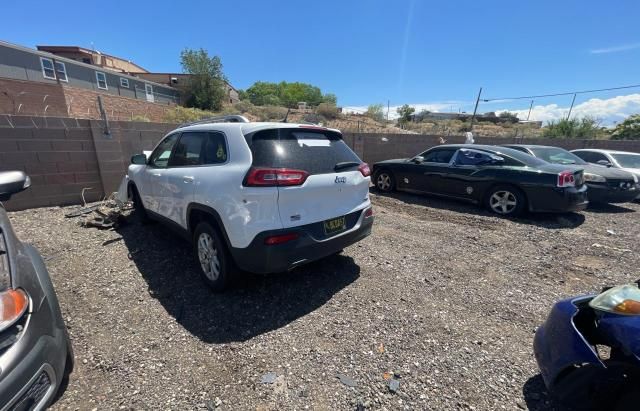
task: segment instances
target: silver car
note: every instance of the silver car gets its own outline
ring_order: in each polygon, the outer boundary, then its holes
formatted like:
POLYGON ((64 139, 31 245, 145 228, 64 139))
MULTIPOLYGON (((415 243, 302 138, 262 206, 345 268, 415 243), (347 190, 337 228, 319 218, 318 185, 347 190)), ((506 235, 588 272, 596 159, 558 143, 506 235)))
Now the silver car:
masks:
POLYGON ((572 150, 571 152, 587 162, 607 167, 618 168, 631 173, 640 178, 640 154, 631 152, 599 149, 578 149, 576 150, 572 150))
MULTIPOLYGON (((0 202, 0 410, 40 410, 46 408, 56 396, 61 386, 66 384, 69 374, 73 368, 73 353, 69 337, 49 274, 39 253, 33 246, 21 243, 13 231, 5 209, 0 202)), ((6 201, 14 194, 29 187, 30 179, 22 172, 18 171, 0 172, 0 201, 6 201)))

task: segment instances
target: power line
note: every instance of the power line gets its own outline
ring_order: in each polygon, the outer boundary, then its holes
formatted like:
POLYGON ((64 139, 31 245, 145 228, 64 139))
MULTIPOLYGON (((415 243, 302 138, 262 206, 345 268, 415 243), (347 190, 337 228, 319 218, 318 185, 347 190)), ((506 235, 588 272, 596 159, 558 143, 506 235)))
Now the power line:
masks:
POLYGON ((495 98, 483 99, 482 102, 487 102, 499 100, 510 100, 533 99, 547 97, 552 97, 569 95, 593 93, 597 92, 618 90, 625 89, 636 88, 640 88, 640 84, 632 85, 599 89, 576 91, 559 93, 540 95, 525 96, 511 97, 495 98))

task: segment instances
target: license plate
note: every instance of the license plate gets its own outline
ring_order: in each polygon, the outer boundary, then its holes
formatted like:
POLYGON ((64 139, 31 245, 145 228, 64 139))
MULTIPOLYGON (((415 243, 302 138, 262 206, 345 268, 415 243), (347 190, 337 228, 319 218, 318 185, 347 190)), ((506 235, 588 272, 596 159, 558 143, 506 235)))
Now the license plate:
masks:
POLYGON ((324 231, 326 235, 330 235, 338 233, 342 231, 346 230, 346 220, 345 216, 340 217, 324 221, 324 231))

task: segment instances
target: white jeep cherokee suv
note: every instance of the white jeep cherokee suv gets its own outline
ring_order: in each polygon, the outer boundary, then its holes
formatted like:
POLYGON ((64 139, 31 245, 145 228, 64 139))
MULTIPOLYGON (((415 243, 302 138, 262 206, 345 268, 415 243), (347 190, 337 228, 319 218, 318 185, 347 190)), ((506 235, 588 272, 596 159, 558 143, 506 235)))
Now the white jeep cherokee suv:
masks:
POLYGON ((181 126, 163 138, 148 157, 144 154, 133 156, 127 177, 127 191, 141 217, 159 220, 175 227, 192 241, 204 279, 213 290, 221 290, 227 285, 236 268, 257 273, 280 272, 335 253, 369 235, 373 224, 373 215, 369 196, 370 170, 344 142, 340 131, 316 126, 284 123, 251 123, 242 116, 228 116, 181 126))

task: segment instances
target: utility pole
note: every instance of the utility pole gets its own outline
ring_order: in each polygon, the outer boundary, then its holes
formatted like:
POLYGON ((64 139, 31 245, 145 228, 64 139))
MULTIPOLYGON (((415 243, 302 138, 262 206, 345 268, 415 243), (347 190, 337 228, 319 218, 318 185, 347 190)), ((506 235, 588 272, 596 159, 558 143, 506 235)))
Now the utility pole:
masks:
POLYGON ((572 110, 572 109, 574 105, 577 93, 575 93, 573 97, 571 105, 567 116, 567 120, 569 120, 572 110))
POLYGON ((390 100, 388 100, 387 111, 386 120, 389 121, 389 116, 390 104, 390 100))
POLYGON ((468 131, 472 131, 473 125, 474 120, 476 116, 478 106, 482 91, 482 87, 481 87, 478 94, 475 105, 473 113, 471 120, 470 126, 470 130, 468 131))
POLYGON ((532 109, 532 105, 533 107, 534 100, 531 100, 531 102, 527 118, 527 121, 529 121, 530 116, 532 109))

